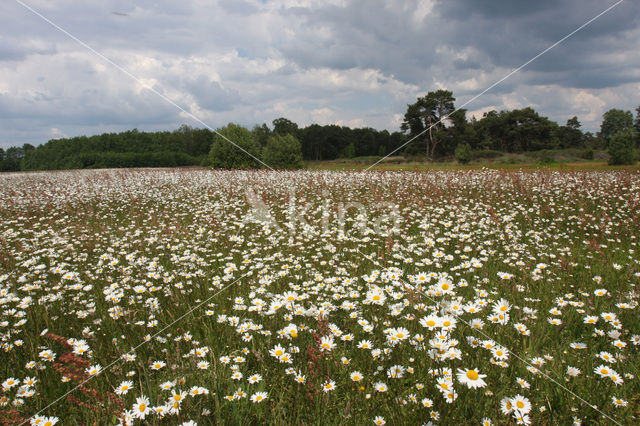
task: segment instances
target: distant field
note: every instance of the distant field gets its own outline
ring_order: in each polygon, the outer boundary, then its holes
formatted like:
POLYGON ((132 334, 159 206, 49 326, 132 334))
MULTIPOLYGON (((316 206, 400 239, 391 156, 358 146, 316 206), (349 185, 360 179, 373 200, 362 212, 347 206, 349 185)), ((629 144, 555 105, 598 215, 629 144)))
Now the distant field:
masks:
MULTIPOLYGON (((106 170, 0 174, 0 383, 0 423, 118 424, 352 424, 570 424, 636 424, 640 413, 640 324, 638 317, 640 273, 640 174, 636 168, 620 169, 595 162, 546 166, 500 165, 501 170, 456 165, 383 164, 378 172, 360 173, 319 170, 288 172, 182 169, 106 170)), ((367 164, 326 163, 310 165, 313 169, 366 168, 367 164)))
POLYGON ((466 165, 461 165, 452 160, 439 162, 415 161, 407 160, 402 157, 391 157, 383 159, 379 157, 364 157, 352 159, 345 159, 321 161, 311 161, 306 163, 307 168, 314 170, 331 170, 340 171, 369 169, 373 164, 377 163, 371 170, 388 171, 418 171, 441 170, 479 170, 485 168, 499 170, 527 170, 532 171, 536 170, 577 171, 605 171, 624 170, 635 171, 640 170, 640 165, 626 166, 608 166, 607 161, 597 160, 568 160, 544 162, 523 156, 506 156, 496 160, 475 160, 466 165))

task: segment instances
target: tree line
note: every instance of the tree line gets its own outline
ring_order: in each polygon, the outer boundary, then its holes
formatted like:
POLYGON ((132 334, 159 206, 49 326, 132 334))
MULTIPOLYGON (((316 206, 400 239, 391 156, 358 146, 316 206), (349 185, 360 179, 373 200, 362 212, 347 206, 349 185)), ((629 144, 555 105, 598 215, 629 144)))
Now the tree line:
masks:
POLYGON ((635 150, 640 143, 640 105, 636 110, 635 119, 631 111, 612 109, 604 113, 600 131, 595 134, 583 132, 578 118, 574 116, 562 126, 530 108, 486 112, 480 119, 467 119, 465 109, 456 109, 453 92, 445 90, 432 91, 409 104, 398 132, 368 128, 351 128, 343 126, 314 124, 301 128, 295 122, 283 117, 275 119, 271 124, 256 125, 251 129, 232 123, 215 131, 183 125, 175 131, 141 132, 136 129, 118 133, 55 139, 37 147, 30 144, 0 150, 0 171, 71 169, 117 167, 164 167, 202 165, 223 168, 240 168, 259 167, 264 163, 280 168, 296 168, 304 166, 302 162, 373 156, 382 157, 390 154, 433 161, 454 156, 461 162, 467 162, 473 157, 489 157, 509 153, 571 148, 583 149, 587 152, 596 149, 608 149, 612 165, 635 162, 635 150))

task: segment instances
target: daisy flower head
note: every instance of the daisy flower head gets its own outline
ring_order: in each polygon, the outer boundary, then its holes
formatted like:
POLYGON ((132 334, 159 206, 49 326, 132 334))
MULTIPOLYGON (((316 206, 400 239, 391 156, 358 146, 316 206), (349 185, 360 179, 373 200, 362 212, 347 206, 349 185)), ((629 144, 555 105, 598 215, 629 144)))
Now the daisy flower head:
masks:
POLYGON ((320 346, 320 350, 323 352, 329 352, 333 350, 336 346, 333 336, 323 336, 321 339, 320 346))
POLYGON ((385 417, 380 416, 376 416, 373 421, 374 424, 380 426, 387 424, 384 418, 385 417))
POLYGON ((359 371, 355 371, 351 373, 350 377, 352 381, 357 382, 361 380, 362 380, 363 376, 362 375, 359 371))
POLYGON ((600 376, 601 377, 606 377, 610 376, 613 371, 613 370, 608 367, 605 365, 601 364, 594 369, 594 372, 600 376))
POLYGON ((137 398, 132 410, 135 417, 140 419, 144 419, 149 412, 151 411, 151 407, 149 405, 149 400, 146 396, 142 396, 137 398))
POLYGON ((626 407, 628 404, 629 403, 625 400, 612 396, 612 399, 611 397, 613 404, 617 407, 626 407))
POLYGON ((165 366, 166 366, 166 363, 163 361, 155 361, 151 363, 150 368, 153 370, 159 370, 165 366))
POLYGON ((258 382, 262 381, 262 376, 258 374, 253 374, 248 378, 248 382, 251 384, 260 383, 258 382))
POLYGON ((85 372, 90 376, 94 376, 100 373, 102 369, 102 367, 98 364, 96 364, 85 369, 85 372))
POLYGON ((478 388, 485 387, 486 383, 483 379, 488 376, 479 373, 477 369, 458 369, 456 375, 459 382, 466 385, 469 388, 478 388))
POLYGON ((329 379, 322 385, 324 393, 325 392, 329 392, 335 390, 336 386, 335 382, 334 381, 329 379))
POLYGON ((511 399, 511 403, 514 409, 523 415, 529 413, 531 409, 531 404, 528 398, 518 394, 513 398, 511 399))
POLYGON ((385 383, 381 382, 378 382, 374 383, 374 389, 376 389, 376 391, 381 392, 379 393, 385 392, 388 390, 388 386, 385 383))
POLYGON ((133 386, 133 382, 131 381, 123 381, 119 386, 115 388, 115 393, 119 395, 123 395, 128 393, 128 392, 133 386))
POLYGON ((250 398, 250 400, 254 403, 259 403, 267 399, 267 392, 255 392, 250 398))

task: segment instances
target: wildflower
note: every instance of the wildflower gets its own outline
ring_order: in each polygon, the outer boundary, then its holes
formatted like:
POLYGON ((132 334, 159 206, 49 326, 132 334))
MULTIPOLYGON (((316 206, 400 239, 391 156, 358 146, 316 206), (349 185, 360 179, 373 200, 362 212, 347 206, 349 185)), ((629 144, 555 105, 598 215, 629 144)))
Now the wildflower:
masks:
POLYGON ((500 402, 501 411, 503 415, 508 415, 512 413, 514 409, 514 405, 511 399, 509 398, 503 398, 500 402))
POLYGON ((380 416, 376 416, 373 421, 375 425, 381 426, 386 424, 384 417, 380 416))
POLYGON ((7 379, 2 383, 2 387, 4 391, 7 391, 20 383, 18 379, 11 377, 7 379))
POLYGON ((476 369, 458 369, 456 375, 459 382, 463 384, 466 384, 468 388, 477 388, 486 386, 486 383, 483 379, 487 376, 479 373, 476 369))
POLYGON ((612 396, 612 400, 613 404, 617 407, 626 407, 628 404, 629 403, 625 400, 612 396))
POLYGON ((285 354, 285 348, 280 345, 277 345, 269 351, 269 354, 274 357, 278 358, 285 354))
POLYGON ((325 392, 329 392, 335 389, 336 387, 336 385, 334 381, 332 380, 328 380, 322 385, 324 393, 325 392))
POLYGON ((155 370, 159 370, 167 365, 166 364, 166 363, 162 361, 155 361, 150 365, 150 369, 155 370))
POLYGON ((351 373, 350 377, 352 381, 357 382, 363 379, 361 372, 355 371, 351 373))
POLYGON ((373 345, 371 341, 369 340, 363 340, 358 343, 357 347, 361 349, 372 349, 373 347, 373 345))
POLYGON ((85 369, 86 373, 90 376, 94 376, 100 373, 102 369, 102 367, 98 364, 96 364, 85 369))
POLYGON ((119 395, 123 395, 128 393, 128 392, 132 387, 134 382, 130 381, 124 381, 116 388, 115 389, 115 393, 119 395))
POLYGON ((160 388, 163 390, 168 390, 172 389, 176 384, 176 381, 168 381, 161 384, 160 383, 160 388))
POLYGON ((255 392, 250 398, 251 401, 255 403, 258 403, 264 401, 267 397, 267 392, 255 392))
POLYGON ((515 411, 516 410, 522 414, 526 414, 530 412, 531 408, 531 404, 527 398, 521 395, 516 395, 515 397, 511 399, 512 406, 513 406, 515 411))
POLYGON ((377 382, 372 386, 379 392, 386 392, 388 389, 387 385, 385 383, 381 382, 377 382))
POLYGON ((421 401, 421 403, 424 407, 429 408, 433 406, 433 402, 431 399, 427 398, 423 398, 421 401))
POLYGON ((610 369, 606 366, 601 364, 594 369, 594 372, 600 376, 601 377, 606 377, 610 376, 613 370, 610 369))
POLYGON ((572 377, 575 377, 581 374, 581 370, 575 367, 569 366, 568 365, 566 374, 572 377))
POLYGON ((324 352, 329 352, 333 350, 336 346, 333 336, 323 336, 321 339, 320 346, 320 350, 324 352))
POLYGON ((134 405, 132 410, 135 417, 140 419, 144 419, 151 410, 149 403, 149 399, 144 396, 136 398, 136 402, 134 405))

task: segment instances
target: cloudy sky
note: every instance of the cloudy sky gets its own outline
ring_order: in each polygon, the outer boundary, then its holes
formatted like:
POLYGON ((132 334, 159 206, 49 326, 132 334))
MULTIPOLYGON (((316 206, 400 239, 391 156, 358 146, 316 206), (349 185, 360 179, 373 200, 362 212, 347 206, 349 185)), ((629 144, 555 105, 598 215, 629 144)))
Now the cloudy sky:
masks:
MULTIPOLYGON (((618 0, 161 0, 149 1, 119 0, 4 0, 0 5, 0 148, 27 142, 37 145, 53 138, 137 128, 141 130, 173 130, 183 123, 203 127, 188 115, 156 94, 160 93, 214 129, 232 121, 249 126, 285 116, 303 126, 314 123, 397 130, 407 105, 426 92, 442 88, 454 91, 458 107, 608 7, 618 0), (130 76, 27 9, 27 5, 131 74, 130 76)), ((597 131, 604 111, 611 108, 635 109, 640 103, 640 1, 627 0, 466 107, 471 115, 494 109, 511 109, 529 106, 562 124, 576 114, 586 130, 597 131)))

